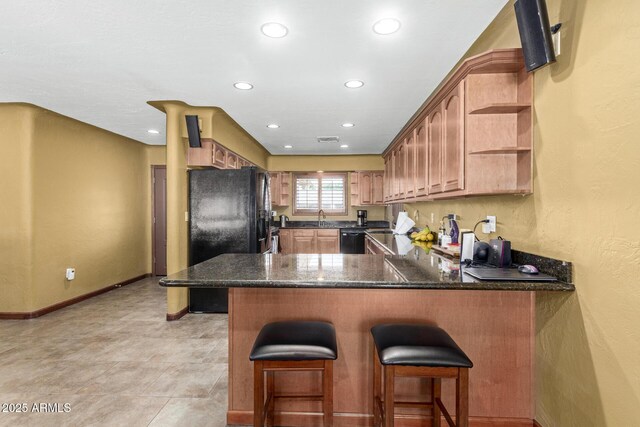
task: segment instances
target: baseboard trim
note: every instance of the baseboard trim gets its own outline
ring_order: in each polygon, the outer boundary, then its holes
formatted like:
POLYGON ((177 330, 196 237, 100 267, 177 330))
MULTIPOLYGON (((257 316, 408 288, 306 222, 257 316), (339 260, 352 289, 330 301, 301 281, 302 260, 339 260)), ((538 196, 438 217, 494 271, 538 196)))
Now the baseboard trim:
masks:
MULTIPOLYGON (((315 426, 321 424, 322 413, 314 413, 276 412, 275 417, 274 424, 282 426, 315 426)), ((534 427, 536 423, 532 419, 514 418, 469 417, 469 427, 534 427)), ((334 413, 334 427, 370 427, 374 424, 372 415, 364 414, 342 413, 334 413)), ((430 417, 426 416, 412 415, 404 415, 396 414, 394 425, 397 427, 431 427, 432 423, 430 417)), ((253 425, 253 411, 237 411, 229 410, 227 413, 227 424, 231 426, 238 426, 253 425)), ((447 425, 446 421, 443 417, 440 425, 447 425)))
POLYGON ((175 313, 167 313, 166 316, 166 320, 169 321, 173 321, 178 320, 188 313, 188 306, 175 313))
POLYGON ((90 292, 71 299, 60 302, 32 312, 0 312, 0 319, 14 319, 18 320, 33 319, 80 302, 107 292, 152 276, 150 272, 142 275, 90 292))

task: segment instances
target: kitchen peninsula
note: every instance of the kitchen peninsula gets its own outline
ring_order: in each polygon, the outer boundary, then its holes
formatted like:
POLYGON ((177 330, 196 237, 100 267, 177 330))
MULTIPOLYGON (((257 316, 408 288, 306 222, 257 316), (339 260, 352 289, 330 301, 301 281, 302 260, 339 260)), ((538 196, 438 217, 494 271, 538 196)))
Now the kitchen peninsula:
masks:
MULTIPOLYGON (((470 418, 475 425, 489 425, 496 422, 516 426, 531 426, 534 415, 533 379, 535 319, 535 294, 540 291, 563 292, 575 290, 574 285, 564 282, 480 282, 463 273, 455 263, 417 249, 404 256, 375 255, 305 254, 291 255, 225 254, 160 280, 161 285, 168 287, 229 287, 229 396, 227 422, 231 425, 251 424, 252 420, 252 369, 248 356, 253 342, 261 327, 270 321, 308 319, 333 322, 337 331, 339 354, 334 370, 334 408, 336 425, 369 425, 372 414, 372 344, 369 330, 375 324, 389 321, 434 323, 447 330, 475 363, 470 375, 470 418)), ((276 407, 276 423, 287 425, 316 425, 320 415, 320 403, 290 401, 276 407)), ((313 390, 319 385, 312 373, 286 373, 275 383, 284 390, 313 390)), ((409 401, 427 390, 426 380, 397 379, 397 394, 409 401)), ((396 415, 400 426, 429 415, 413 412, 396 415)), ((443 402, 454 406, 453 384, 443 380, 443 402)))

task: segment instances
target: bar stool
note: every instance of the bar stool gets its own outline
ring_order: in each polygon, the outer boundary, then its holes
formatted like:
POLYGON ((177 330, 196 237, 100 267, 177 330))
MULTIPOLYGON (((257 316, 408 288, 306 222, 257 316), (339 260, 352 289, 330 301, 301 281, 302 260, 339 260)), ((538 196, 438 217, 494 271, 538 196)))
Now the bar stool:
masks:
POLYGON ((312 400, 323 400, 323 409, 324 427, 333 427, 333 361, 337 359, 337 347, 335 330, 332 324, 324 322, 303 321, 272 322, 264 326, 257 337, 250 355, 250 360, 254 362, 254 427, 262 427, 266 419, 267 426, 273 426, 275 400, 280 398, 312 400), (278 371, 322 371, 323 393, 319 395, 275 394, 274 389, 274 374, 278 371), (267 393, 266 403, 264 396, 264 372, 267 373, 266 389, 267 393))
POLYGON ((468 427, 468 371, 474 364, 443 329, 429 325, 401 324, 381 324, 373 327, 371 331, 375 345, 373 355, 374 361, 374 426, 394 427, 394 411, 396 406, 405 407, 431 408, 433 416, 433 427, 441 427, 441 412, 450 427, 468 427), (394 397, 394 377, 432 377, 432 398, 430 402, 421 403, 407 402, 395 402, 394 397), (456 422, 455 424, 441 400, 441 378, 456 378, 456 422), (382 388, 382 366, 384 370, 384 392, 382 388))

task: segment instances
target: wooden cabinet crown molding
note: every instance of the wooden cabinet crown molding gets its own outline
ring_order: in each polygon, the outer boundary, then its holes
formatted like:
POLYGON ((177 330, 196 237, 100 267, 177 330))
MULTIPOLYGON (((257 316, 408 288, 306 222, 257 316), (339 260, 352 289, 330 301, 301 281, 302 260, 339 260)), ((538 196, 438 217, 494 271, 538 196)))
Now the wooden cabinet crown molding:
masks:
POLYGON ((508 49, 496 49, 485 52, 467 59, 437 87, 416 112, 403 127, 381 155, 385 156, 407 137, 409 133, 422 120, 425 113, 442 102, 445 96, 459 84, 467 75, 477 73, 499 73, 518 72, 523 66, 522 48, 510 48, 508 49))

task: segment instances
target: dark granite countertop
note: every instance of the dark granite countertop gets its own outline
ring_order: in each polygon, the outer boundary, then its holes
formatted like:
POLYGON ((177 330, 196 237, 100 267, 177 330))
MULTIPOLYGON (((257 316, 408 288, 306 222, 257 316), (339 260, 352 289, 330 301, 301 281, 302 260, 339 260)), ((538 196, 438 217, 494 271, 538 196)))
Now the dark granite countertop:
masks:
POLYGON ((369 220, 367 226, 357 226, 356 221, 324 221, 324 226, 318 226, 318 221, 289 221, 286 227, 280 227, 278 222, 273 223, 279 228, 284 229, 314 228, 319 228, 338 229, 342 228, 367 229, 377 229, 381 228, 388 229, 389 225, 388 221, 369 220))
POLYGON ((411 242, 411 239, 406 235, 398 235, 389 230, 379 231, 371 230, 366 232, 367 235, 371 236, 374 240, 385 248, 389 252, 393 255, 406 255, 415 249, 411 242))
POLYGON ((167 277, 160 280, 160 285, 168 287, 231 288, 251 287, 266 288, 334 288, 357 289, 429 289, 452 290, 498 290, 521 291, 572 291, 576 288, 571 284, 560 282, 525 282, 479 281, 468 275, 460 273, 460 268, 458 264, 434 254, 428 254, 416 247, 412 252, 404 256, 327 254, 326 255, 308 254, 287 255, 279 254, 224 254, 167 277))

